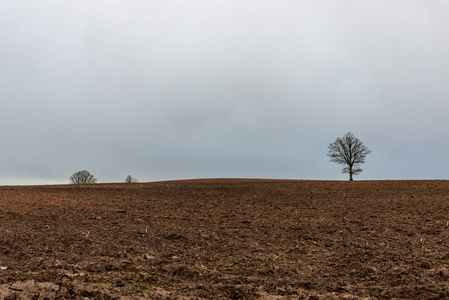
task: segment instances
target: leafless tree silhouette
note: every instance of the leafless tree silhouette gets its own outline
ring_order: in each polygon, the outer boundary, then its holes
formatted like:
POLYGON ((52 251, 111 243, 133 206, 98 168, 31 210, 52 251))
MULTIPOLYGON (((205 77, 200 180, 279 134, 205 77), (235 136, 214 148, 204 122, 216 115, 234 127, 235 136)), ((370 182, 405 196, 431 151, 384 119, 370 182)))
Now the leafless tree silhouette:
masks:
POLYGON ((75 173, 70 177, 70 183, 75 184, 92 184, 97 182, 97 179, 91 174, 86 170, 82 170, 75 173))
POLYGON ((136 183, 137 181, 138 180, 131 175, 128 175, 125 180, 126 183, 136 183))
POLYGON ((357 175, 363 170, 357 165, 365 163, 365 156, 371 152, 368 148, 363 145, 363 142, 358 139, 350 132, 348 132, 342 137, 337 138, 335 141, 328 146, 329 151, 327 155, 330 157, 330 161, 339 164, 346 166, 342 169, 342 173, 349 173, 349 180, 353 182, 353 175, 357 175))

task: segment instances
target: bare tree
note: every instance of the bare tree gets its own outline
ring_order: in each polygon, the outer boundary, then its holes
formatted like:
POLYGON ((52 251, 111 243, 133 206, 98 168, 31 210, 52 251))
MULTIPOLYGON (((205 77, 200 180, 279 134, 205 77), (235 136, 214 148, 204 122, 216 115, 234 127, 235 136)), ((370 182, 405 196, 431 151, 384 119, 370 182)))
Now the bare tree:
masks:
POLYGON ((128 175, 125 180, 125 183, 137 183, 137 179, 130 175, 128 175))
POLYGON ((97 182, 97 179, 90 173, 86 170, 82 170, 75 173, 70 177, 70 183, 75 184, 93 184, 97 182))
POLYGON ((348 132, 342 137, 338 138, 332 143, 328 147, 329 151, 327 155, 330 157, 330 161, 339 164, 346 166, 342 169, 342 173, 349 173, 349 180, 353 182, 353 175, 357 175, 363 170, 357 165, 365 163, 365 156, 371 152, 368 148, 363 145, 363 142, 358 139, 350 132, 348 132))

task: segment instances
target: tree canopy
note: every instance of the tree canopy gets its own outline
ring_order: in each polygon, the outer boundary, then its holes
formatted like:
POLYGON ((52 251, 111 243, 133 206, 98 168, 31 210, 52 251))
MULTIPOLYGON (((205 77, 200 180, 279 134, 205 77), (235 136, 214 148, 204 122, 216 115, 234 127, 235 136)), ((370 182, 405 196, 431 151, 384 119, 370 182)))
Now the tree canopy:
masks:
POLYGON ((97 182, 97 179, 90 173, 86 170, 82 170, 75 173, 70 177, 70 183, 75 184, 93 184, 97 182))
POLYGON ((329 151, 327 155, 330 157, 330 161, 339 164, 344 165, 341 173, 349 173, 349 180, 352 181, 353 179, 353 175, 357 175, 363 171, 358 165, 365 163, 365 156, 371 152, 363 143, 350 132, 348 132, 342 137, 337 138, 335 141, 328 146, 329 151))

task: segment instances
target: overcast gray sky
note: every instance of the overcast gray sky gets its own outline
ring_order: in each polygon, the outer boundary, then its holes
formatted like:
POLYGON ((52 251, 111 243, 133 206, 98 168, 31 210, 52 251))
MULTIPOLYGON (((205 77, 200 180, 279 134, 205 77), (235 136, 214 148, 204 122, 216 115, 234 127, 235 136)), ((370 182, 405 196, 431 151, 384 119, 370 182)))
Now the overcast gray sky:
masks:
POLYGON ((233 177, 320 179, 348 179, 339 166, 328 161, 327 145, 350 130, 372 150, 357 179, 449 179, 449 121, 449 1, 339 0, 220 0, 157 1, 145 0, 96 0, 57 1, 15 0, 0 2, 0 155, 0 184, 37 184, 67 183, 71 174, 86 168, 102 182, 121 182, 130 173, 140 181, 190 178, 233 177))

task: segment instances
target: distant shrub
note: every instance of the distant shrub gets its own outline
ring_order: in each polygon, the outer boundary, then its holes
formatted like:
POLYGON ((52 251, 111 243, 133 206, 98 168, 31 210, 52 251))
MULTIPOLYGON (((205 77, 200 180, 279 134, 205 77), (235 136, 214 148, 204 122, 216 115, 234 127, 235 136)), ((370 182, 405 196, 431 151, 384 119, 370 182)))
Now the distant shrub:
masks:
POLYGON ((86 170, 82 170, 75 173, 69 179, 71 184, 93 184, 97 182, 97 179, 90 173, 86 170))
POLYGON ((125 183, 137 183, 137 179, 132 176, 133 175, 128 175, 125 180, 125 183))

